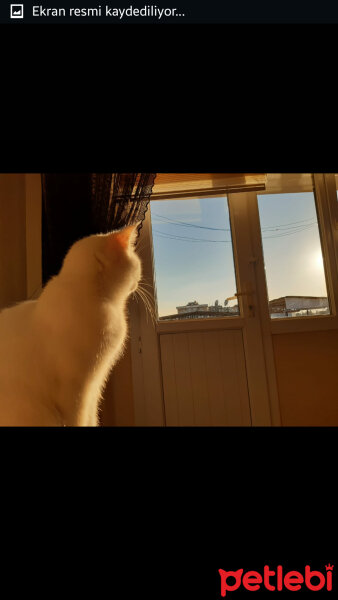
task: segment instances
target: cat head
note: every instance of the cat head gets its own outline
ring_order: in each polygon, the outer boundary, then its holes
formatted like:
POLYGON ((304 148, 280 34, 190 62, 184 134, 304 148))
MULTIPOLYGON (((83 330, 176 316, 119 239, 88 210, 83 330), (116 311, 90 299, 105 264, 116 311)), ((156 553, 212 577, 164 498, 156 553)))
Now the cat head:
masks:
POLYGON ((59 276, 65 280, 76 282, 86 288, 92 287, 94 292, 106 298, 114 298, 119 297, 123 300, 131 293, 136 290, 141 276, 141 262, 134 249, 138 223, 107 234, 92 235, 77 241, 70 249, 65 258, 59 276))

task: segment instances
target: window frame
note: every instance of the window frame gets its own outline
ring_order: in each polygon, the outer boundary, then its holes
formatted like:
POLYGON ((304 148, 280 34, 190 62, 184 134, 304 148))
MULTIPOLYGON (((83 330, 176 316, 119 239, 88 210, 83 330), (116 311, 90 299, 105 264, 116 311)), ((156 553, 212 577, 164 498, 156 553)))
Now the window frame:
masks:
MULTIPOLYGON (((154 289, 155 295, 154 299, 156 314, 156 330, 160 333, 164 333, 171 330, 173 324, 177 331, 185 332, 194 330, 194 324, 197 320, 201 325, 201 329, 209 329, 207 324, 211 324, 210 329, 219 329, 222 322, 227 322, 227 327, 235 328, 242 327, 244 322, 243 309, 243 301, 241 296, 238 297, 238 301, 239 313, 226 316, 217 316, 198 319, 188 318, 159 320, 158 315, 158 301, 156 285, 156 277, 155 260, 152 236, 151 209, 149 204, 149 241, 151 245, 151 249, 154 289)), ((240 284, 238 276, 238 260, 235 246, 233 242, 234 236, 234 227, 231 207, 229 203, 229 192, 209 192, 208 194, 189 196, 183 194, 174 198, 172 197, 154 198, 153 201, 158 202, 166 200, 175 201, 180 200, 212 198, 218 198, 223 195, 226 199, 229 213, 229 221, 231 232, 231 238, 232 242, 231 246, 233 259, 236 293, 240 290, 240 284)))
MULTIPOLYGON (((261 303, 265 305, 261 307, 264 318, 269 320, 269 328, 272 334, 279 334, 295 332, 327 330, 332 329, 338 329, 338 317, 337 313, 338 301, 338 284, 336 246, 334 236, 334 226, 330 206, 335 197, 336 191, 330 183, 330 174, 316 173, 313 176, 313 189, 318 219, 318 226, 323 257, 325 277, 331 313, 327 315, 305 316, 289 318, 271 318, 268 308, 268 289, 265 275, 263 246, 260 233, 259 240, 255 239, 257 251, 262 257, 261 264, 257 266, 261 269, 260 278, 260 287, 264 282, 266 293, 261 303)), ((272 191, 268 190, 264 193, 287 193, 293 189, 277 188, 272 191)), ((309 191, 308 180, 303 188, 296 191, 309 191)), ((256 194, 257 210, 258 212, 258 195, 263 194, 260 192, 256 194)))
MULTIPOLYGON (((260 291, 258 295, 258 302, 262 319, 266 321, 266 329, 272 334, 280 334, 292 332, 314 331, 338 329, 338 229, 335 219, 335 212, 337 201, 336 183, 335 174, 315 173, 302 174, 301 181, 295 176, 293 181, 292 174, 280 174, 281 179, 288 177, 291 181, 286 188, 284 182, 281 186, 274 180, 272 187, 265 190, 241 192, 241 195, 246 196, 251 205, 250 227, 256 261, 255 267, 258 287, 260 291), (261 229, 258 206, 258 195, 277 193, 286 193, 294 191, 297 184, 297 192, 313 190, 318 219, 318 226, 324 263, 325 277, 331 313, 327 315, 293 317, 292 319, 280 318, 271 319, 268 304, 268 292, 264 264, 264 256, 261 235, 261 229)), ((171 328, 174 323, 178 330, 187 331, 194 328, 195 319, 183 319, 178 321, 157 321, 156 325, 157 331, 163 333, 171 328)), ((236 316, 223 317, 221 321, 226 321, 229 327, 231 319, 234 327, 243 317, 243 309, 239 297, 240 314, 236 316)), ((199 323, 205 322, 216 327, 220 321, 220 317, 204 319, 198 319, 199 323)), ((233 245, 235 269, 237 288, 241 290, 238 274, 236 250, 233 245)), ((234 232, 229 201, 235 194, 227 192, 232 236, 234 236, 234 232)), ((218 197, 220 193, 208 193, 208 197, 218 197)), ((172 201, 184 199, 183 195, 178 198, 171 198, 172 201)), ((157 201, 170 198, 156 198, 157 201)), ((196 198, 202 197, 196 194, 196 198)))

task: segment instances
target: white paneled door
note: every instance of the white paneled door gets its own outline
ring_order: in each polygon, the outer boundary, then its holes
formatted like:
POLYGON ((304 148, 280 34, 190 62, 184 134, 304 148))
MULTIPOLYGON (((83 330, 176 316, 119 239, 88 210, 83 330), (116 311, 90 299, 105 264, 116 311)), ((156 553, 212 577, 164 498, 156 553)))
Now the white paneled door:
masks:
POLYGON ((166 334, 160 335, 160 342, 166 422, 167 425, 193 426, 240 426, 251 425, 250 408, 246 375, 245 358, 242 334, 240 330, 218 330, 210 331, 166 334))
POLYGON ((264 288, 264 267, 260 237, 256 235, 259 224, 256 193, 238 193, 221 198, 178 201, 173 199, 167 206, 162 201, 152 202, 142 229, 140 248, 146 289, 155 306, 155 318, 150 318, 143 304, 134 302, 131 306, 131 342, 136 425, 191 426, 242 426, 279 424, 278 405, 273 367, 271 341, 264 327, 269 317, 267 303, 259 289, 259 285, 264 288))

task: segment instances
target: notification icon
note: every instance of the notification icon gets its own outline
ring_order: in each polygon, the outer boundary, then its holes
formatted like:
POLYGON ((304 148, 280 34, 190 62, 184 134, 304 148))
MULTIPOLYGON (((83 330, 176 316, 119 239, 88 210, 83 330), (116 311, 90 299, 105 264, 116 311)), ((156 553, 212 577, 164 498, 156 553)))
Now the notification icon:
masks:
POLYGON ((24 5, 22 4, 11 4, 10 7, 10 18, 13 19, 23 19, 24 15, 24 5))

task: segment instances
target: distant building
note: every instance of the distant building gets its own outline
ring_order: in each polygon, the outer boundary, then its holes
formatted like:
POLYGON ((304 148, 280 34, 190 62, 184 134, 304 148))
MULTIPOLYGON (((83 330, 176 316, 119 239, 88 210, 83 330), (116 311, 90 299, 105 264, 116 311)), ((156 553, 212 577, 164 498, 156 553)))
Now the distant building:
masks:
POLYGON ((269 301, 269 307, 271 318, 279 318, 289 316, 304 316, 316 314, 328 314, 329 310, 328 297, 297 296, 286 296, 269 301))
POLYGON ((196 300, 185 304, 187 305, 176 307, 178 315, 185 314, 198 313, 202 313, 206 316, 213 316, 219 313, 223 314, 227 314, 238 311, 238 306, 232 307, 227 306, 229 300, 224 300, 224 306, 221 305, 217 299, 214 305, 200 304, 196 300))
POLYGON ((177 314, 173 315, 169 315, 159 318, 162 320, 170 320, 184 318, 184 319, 191 318, 206 318, 220 315, 238 314, 238 305, 231 307, 227 306, 228 302, 226 299, 224 302, 224 306, 220 305, 218 300, 216 300, 214 305, 200 304, 196 301, 189 302, 185 305, 176 307, 177 314))
MULTIPOLYGON (((269 301, 269 309, 271 318, 277 318, 301 316, 308 316, 320 314, 329 314, 329 306, 327 297, 298 296, 286 296, 269 301)), ((225 300, 224 305, 219 304, 217 299, 214 305, 200 304, 195 300, 184 305, 176 307, 177 313, 173 315, 167 315, 159 318, 162 320, 171 320, 180 319, 217 317, 219 315, 238 315, 239 311, 238 304, 232 306, 228 306, 228 300, 225 300)))
POLYGON ((177 307, 176 308, 178 314, 194 313, 199 312, 206 312, 208 309, 208 304, 199 304, 195 299, 195 301, 187 303, 186 305, 177 307))

